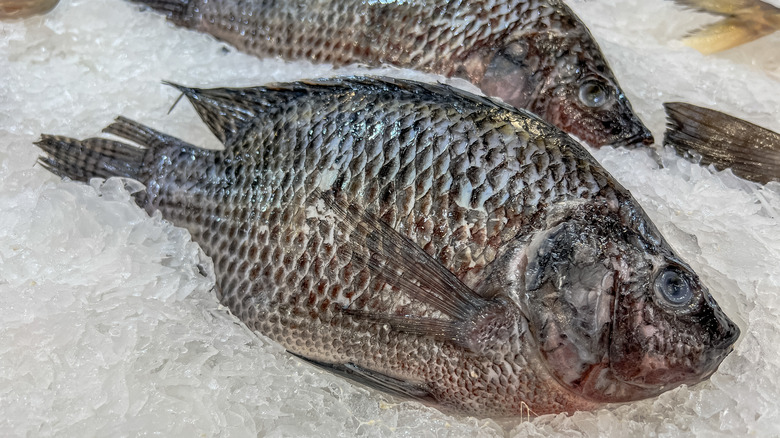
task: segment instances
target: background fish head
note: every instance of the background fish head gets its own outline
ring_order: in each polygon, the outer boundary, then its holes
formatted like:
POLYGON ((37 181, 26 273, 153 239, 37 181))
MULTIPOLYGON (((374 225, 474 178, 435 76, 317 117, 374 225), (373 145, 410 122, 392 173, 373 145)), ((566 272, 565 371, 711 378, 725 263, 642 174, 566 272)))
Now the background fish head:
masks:
MULTIPOLYGON (((531 36, 524 33, 496 50, 488 61, 481 79, 472 78, 487 95, 496 96, 515 107, 528 109, 567 132, 595 147, 606 145, 625 146, 649 145, 653 143, 652 135, 635 113, 595 43, 569 35, 563 35, 553 32, 539 32, 531 36)), ((589 34, 584 30, 585 37, 592 38, 589 34)))
POLYGON ((738 328, 722 311, 692 269, 677 258, 669 246, 641 211, 634 208, 586 205, 534 238, 525 251, 527 262, 524 277, 524 295, 519 295, 520 307, 524 309, 544 363, 550 373, 560 384, 590 401, 604 403, 625 402, 652 397, 683 384, 692 385, 707 379, 730 352, 740 333, 738 328))

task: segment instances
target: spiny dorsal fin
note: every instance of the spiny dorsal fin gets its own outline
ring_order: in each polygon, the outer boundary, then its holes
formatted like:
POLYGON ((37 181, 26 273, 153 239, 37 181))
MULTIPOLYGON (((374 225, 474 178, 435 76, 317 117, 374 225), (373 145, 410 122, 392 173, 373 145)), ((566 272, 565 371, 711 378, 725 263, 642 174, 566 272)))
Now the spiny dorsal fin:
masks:
POLYGON ((736 175, 749 180, 761 183, 780 180, 780 134, 721 112, 685 103, 672 102, 664 104, 668 118, 667 130, 664 139, 664 144, 672 146, 683 154, 701 154, 703 164, 712 164, 719 169, 731 168, 736 175))
POLYGON ((280 107, 280 102, 287 101, 307 95, 342 92, 351 93, 358 91, 373 93, 385 91, 396 93, 408 93, 420 97, 428 96, 437 100, 443 100, 463 105, 482 105, 488 108, 514 112, 522 112, 526 117, 539 118, 532 114, 512 107, 484 96, 480 96, 442 84, 429 84, 408 80, 383 77, 359 76, 342 77, 285 83, 274 83, 259 87, 241 88, 225 88, 203 89, 188 87, 165 81, 163 82, 174 87, 183 93, 193 105, 200 116, 217 138, 226 146, 243 134, 246 127, 252 124, 253 119, 280 107))
POLYGON ((187 87, 166 81, 165 84, 170 85, 182 92, 188 99, 198 113, 203 122, 207 125, 214 135, 226 146, 230 145, 236 139, 241 137, 245 130, 269 103, 256 97, 266 89, 261 87, 255 88, 236 89, 226 88, 202 89, 187 87))

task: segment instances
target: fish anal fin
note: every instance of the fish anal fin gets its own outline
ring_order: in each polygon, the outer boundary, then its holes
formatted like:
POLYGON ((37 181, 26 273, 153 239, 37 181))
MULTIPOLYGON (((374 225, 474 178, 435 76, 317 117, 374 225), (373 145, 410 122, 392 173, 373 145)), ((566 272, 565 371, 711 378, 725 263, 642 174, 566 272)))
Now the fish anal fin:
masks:
POLYGON ((401 398, 416 400, 426 404, 431 404, 437 401, 427 389, 425 383, 417 383, 409 382, 389 376, 381 372, 362 367, 352 363, 328 363, 308 358, 302 355, 290 352, 293 355, 304 361, 323 369, 354 381, 368 387, 382 391, 401 398))

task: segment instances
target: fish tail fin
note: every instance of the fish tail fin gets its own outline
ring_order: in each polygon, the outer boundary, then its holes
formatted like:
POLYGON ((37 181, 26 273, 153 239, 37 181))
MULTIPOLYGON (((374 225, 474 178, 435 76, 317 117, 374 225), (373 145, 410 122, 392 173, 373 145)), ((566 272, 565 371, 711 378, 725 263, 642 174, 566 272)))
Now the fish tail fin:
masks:
POLYGON ((131 2, 140 4, 162 13, 172 22, 181 26, 186 26, 191 17, 190 16, 190 8, 191 0, 130 0, 131 2))
POLYGON ((731 168, 734 174, 749 180, 762 183, 780 179, 780 134, 759 126, 721 112, 685 103, 675 102, 663 103, 669 120, 664 138, 664 144, 673 147, 682 155, 700 155, 702 164, 712 164, 720 170, 731 168))
POLYGON ((774 6, 759 0, 673 0, 677 3, 696 10, 726 17, 722 20, 692 32, 683 39, 684 43, 706 55, 726 50, 749 42, 770 34, 780 29, 780 9, 774 6))
POLYGON ((92 138, 81 140, 60 136, 42 135, 40 140, 34 144, 44 151, 46 155, 39 158, 38 162, 46 169, 61 177, 67 177, 73 180, 86 182, 95 177, 106 178, 117 176, 139 179, 139 173, 145 150, 139 147, 108 139, 100 138, 92 138))
POLYGON ((86 182, 93 178, 128 177, 146 184, 148 177, 144 172, 144 163, 149 161, 161 147, 195 147, 183 141, 159 132, 141 124, 120 116, 111 124, 102 131, 114 135, 136 144, 131 144, 106 138, 91 138, 80 140, 62 136, 42 135, 40 140, 34 144, 46 153, 37 160, 44 168, 61 177, 67 177, 73 180, 86 182))

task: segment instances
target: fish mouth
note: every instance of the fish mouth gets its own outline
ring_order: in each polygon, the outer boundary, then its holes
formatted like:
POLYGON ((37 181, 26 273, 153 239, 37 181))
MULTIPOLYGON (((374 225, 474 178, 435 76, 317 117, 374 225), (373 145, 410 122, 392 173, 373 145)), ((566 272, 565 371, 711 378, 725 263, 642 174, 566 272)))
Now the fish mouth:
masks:
POLYGON ((649 146, 654 144, 654 138, 652 134, 649 130, 642 130, 642 131, 630 137, 623 139, 618 140, 609 144, 611 146, 616 148, 621 147, 633 148, 641 146, 649 146))

